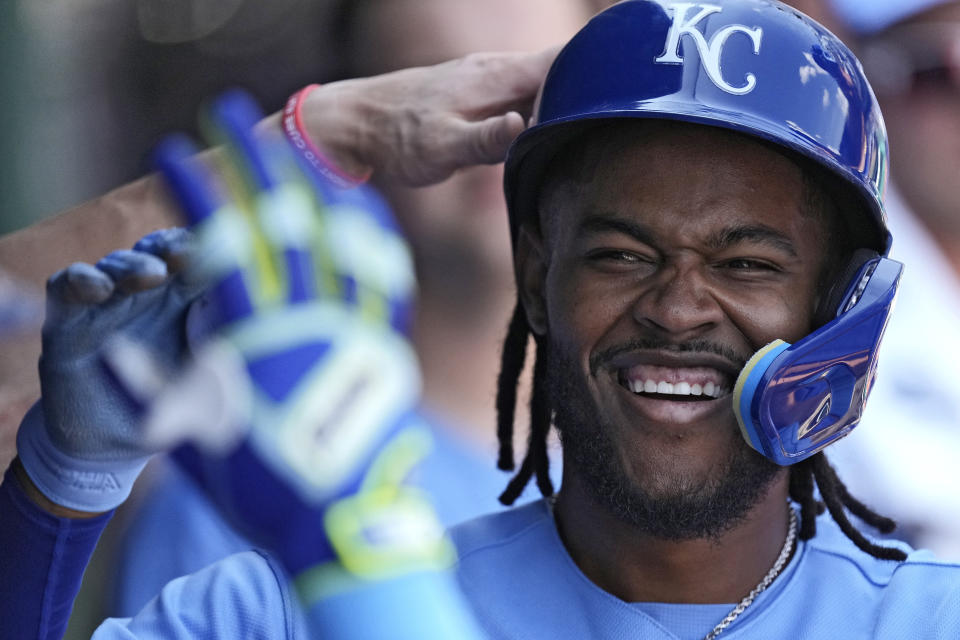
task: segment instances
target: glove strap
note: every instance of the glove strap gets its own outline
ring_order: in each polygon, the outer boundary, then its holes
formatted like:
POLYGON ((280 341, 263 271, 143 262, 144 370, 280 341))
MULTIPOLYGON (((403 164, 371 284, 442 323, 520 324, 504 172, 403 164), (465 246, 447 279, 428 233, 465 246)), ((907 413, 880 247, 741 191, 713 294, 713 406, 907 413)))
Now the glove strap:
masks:
POLYGON ((134 482, 147 462, 147 456, 134 460, 82 460, 60 452, 49 437, 40 400, 26 414, 20 426, 17 436, 17 450, 24 469, 39 491, 54 503, 74 510, 94 513, 107 511, 117 508, 128 496, 134 482))

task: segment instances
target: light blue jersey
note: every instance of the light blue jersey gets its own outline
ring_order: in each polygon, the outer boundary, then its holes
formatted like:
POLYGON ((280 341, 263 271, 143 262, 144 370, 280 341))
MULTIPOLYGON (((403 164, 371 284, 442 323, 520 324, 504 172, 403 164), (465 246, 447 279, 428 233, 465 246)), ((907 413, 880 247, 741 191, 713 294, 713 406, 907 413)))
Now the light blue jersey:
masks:
POLYGON ((173 580, 134 617, 107 619, 94 633, 92 640, 305 640, 310 638, 424 640, 481 640, 452 574, 435 572, 408 573, 390 579, 357 582, 354 586, 315 603, 308 613, 304 613, 283 569, 263 553, 249 551, 230 556, 194 574, 173 580), (324 630, 320 636, 309 636, 308 628, 324 630))
MULTIPOLYGON (((565 550, 546 501, 538 501, 519 508, 470 521, 454 528, 451 533, 460 555, 458 573, 460 584, 480 623, 491 639, 696 640, 702 639, 736 604, 694 605, 625 602, 598 588, 581 572, 565 550)), ((929 552, 912 552, 904 563, 876 560, 855 547, 826 514, 818 519, 816 537, 800 543, 788 567, 721 636, 732 640, 786 638, 903 640, 960 638, 960 565, 936 561, 929 552)))
POLYGON ((283 569, 264 554, 250 551, 233 555, 198 572, 172 581, 133 618, 107 619, 94 634, 91 640, 188 640, 207 640, 235 638, 254 640, 305 640, 309 638, 302 612, 283 569))
MULTIPOLYGON (((154 597, 169 580, 195 572, 231 554, 249 550, 254 546, 228 525, 205 494, 182 472, 171 463, 164 461, 156 482, 127 525, 116 562, 115 580, 108 613, 115 616, 132 616, 154 597)), ((494 451, 486 455, 434 419, 429 419, 434 445, 433 450, 415 470, 414 482, 428 492, 441 523, 447 526, 504 508, 496 501, 511 476, 496 469, 494 451)), ((531 485, 523 495, 534 498, 536 489, 531 485)), ((551 467, 555 474, 560 465, 558 461, 551 467)))
MULTIPOLYGON (((451 530, 460 554, 458 580, 479 622, 490 639, 700 640, 731 610, 733 604, 693 605, 624 602, 594 586, 579 570, 564 549, 545 501, 472 520, 451 530)), ((846 640, 960 639, 960 565, 939 562, 926 552, 912 552, 905 563, 876 560, 854 547, 826 515, 818 519, 818 534, 813 540, 801 542, 785 571, 722 635, 733 640, 780 638, 846 640)), ((303 638, 303 623, 279 569, 265 557, 255 553, 236 554, 203 571, 173 582, 133 620, 109 620, 98 631, 95 640, 158 638, 237 638, 240 627, 247 638, 303 638)), ((393 589, 383 599, 394 603, 398 621, 404 618, 404 594, 420 600, 416 592, 393 589)), ((353 607, 347 602, 332 603, 348 627, 357 623, 351 612, 368 607, 369 600, 353 607)), ((383 616, 384 629, 390 629, 390 616, 383 616)))

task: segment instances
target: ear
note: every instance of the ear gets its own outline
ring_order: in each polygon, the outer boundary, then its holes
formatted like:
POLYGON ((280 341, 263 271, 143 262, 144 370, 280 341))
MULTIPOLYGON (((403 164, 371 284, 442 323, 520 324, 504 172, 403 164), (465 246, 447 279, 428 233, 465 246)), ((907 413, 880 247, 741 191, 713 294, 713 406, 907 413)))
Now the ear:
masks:
POLYGON ((540 232, 531 228, 527 225, 522 225, 519 230, 516 253, 516 273, 520 300, 523 305, 528 323, 533 333, 539 336, 545 335, 547 330, 545 287, 548 262, 540 232))

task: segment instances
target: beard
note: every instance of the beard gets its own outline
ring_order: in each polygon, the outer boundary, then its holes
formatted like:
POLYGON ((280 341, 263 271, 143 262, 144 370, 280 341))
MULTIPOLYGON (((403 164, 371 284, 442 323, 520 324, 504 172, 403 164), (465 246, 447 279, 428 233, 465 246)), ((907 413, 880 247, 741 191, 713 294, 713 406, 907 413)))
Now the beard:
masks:
MULTIPOLYGON (((730 455, 705 479, 681 476, 655 477, 646 487, 632 478, 625 468, 622 456, 611 435, 616 431, 605 418, 590 394, 580 369, 551 340, 547 381, 550 401, 564 453, 564 467, 579 475, 597 503, 620 520, 634 527, 640 533, 664 540, 678 541, 702 538, 716 538, 740 523, 767 492, 781 468, 748 446, 732 425, 730 455)), ((643 467, 650 464, 639 450, 631 456, 631 466, 643 476, 643 467)), ((700 344, 672 349, 718 351, 719 347, 700 344)), ((664 348, 668 345, 643 344, 647 347, 664 348)))

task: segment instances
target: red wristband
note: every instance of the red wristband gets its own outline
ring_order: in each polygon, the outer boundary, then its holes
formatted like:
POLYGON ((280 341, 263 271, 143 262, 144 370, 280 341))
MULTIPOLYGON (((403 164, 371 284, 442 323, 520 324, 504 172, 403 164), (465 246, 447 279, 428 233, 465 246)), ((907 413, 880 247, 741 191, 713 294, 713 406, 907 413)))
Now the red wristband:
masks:
POLYGON ((306 162, 322 176, 342 188, 351 188, 366 182, 370 177, 372 170, 360 176, 351 175, 343 171, 323 153, 309 137, 303 124, 302 115, 302 105, 309 93, 321 85, 311 84, 296 92, 288 99, 283 112, 283 131, 290 144, 299 152, 306 162))

